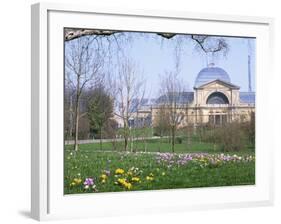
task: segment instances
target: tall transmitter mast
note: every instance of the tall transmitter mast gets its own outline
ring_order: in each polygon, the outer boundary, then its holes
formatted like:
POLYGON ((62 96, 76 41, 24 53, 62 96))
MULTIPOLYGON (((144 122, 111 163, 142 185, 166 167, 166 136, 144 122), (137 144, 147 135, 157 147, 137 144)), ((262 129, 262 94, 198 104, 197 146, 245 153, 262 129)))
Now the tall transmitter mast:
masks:
POLYGON ((248 92, 252 92, 251 79, 251 46, 249 38, 248 40, 248 92))

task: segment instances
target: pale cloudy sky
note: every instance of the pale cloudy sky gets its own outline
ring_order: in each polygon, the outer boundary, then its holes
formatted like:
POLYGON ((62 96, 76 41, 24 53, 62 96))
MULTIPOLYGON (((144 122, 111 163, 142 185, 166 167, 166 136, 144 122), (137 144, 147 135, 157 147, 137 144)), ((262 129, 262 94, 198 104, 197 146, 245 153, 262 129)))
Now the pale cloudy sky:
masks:
MULTIPOLYGON (((123 32, 124 36, 129 36, 131 41, 122 45, 122 52, 136 64, 140 73, 139 73, 142 79, 146 80, 146 89, 149 94, 146 97, 154 98, 158 96, 160 85, 160 77, 167 71, 173 70, 175 62, 174 57, 174 48, 177 38, 166 39, 152 33, 130 32, 123 32)), ((251 55, 252 90, 255 91, 255 38, 228 37, 224 37, 229 45, 229 51, 226 57, 219 57, 213 60, 215 66, 220 67, 226 71, 229 75, 232 83, 239 86, 241 91, 248 91, 248 55, 251 55)), ((193 88, 196 77, 200 70, 207 66, 206 58, 203 54, 198 52, 195 48, 195 41, 191 40, 191 38, 184 38, 181 46, 180 63, 181 71, 179 75, 180 80, 182 80, 186 90, 193 91, 193 88)), ((117 69, 118 60, 114 58, 114 54, 111 62, 104 66, 113 74, 117 69)), ((68 50, 68 43, 66 41, 65 49, 67 53, 68 50)))
MULTIPOLYGON (((174 63, 174 45, 170 42, 173 42, 173 38, 162 42, 154 38, 136 38, 127 49, 128 54, 135 60, 143 71, 142 73, 147 81, 147 85, 148 89, 151 89, 151 95, 153 96, 157 95, 157 91, 159 88, 159 75, 164 74, 164 72, 173 69, 174 63)), ((225 37, 230 47, 229 51, 226 57, 220 57, 213 60, 215 66, 220 67, 226 71, 229 75, 232 83, 241 87, 240 91, 248 91, 248 53, 251 57, 252 90, 255 91, 255 39, 251 38, 243 38, 225 37)), ((207 62, 203 54, 198 53, 192 40, 187 40, 183 47, 181 57, 181 71, 179 76, 188 89, 192 91, 196 77, 200 70, 207 66, 207 62)), ((147 36, 152 34, 143 34, 147 36)))

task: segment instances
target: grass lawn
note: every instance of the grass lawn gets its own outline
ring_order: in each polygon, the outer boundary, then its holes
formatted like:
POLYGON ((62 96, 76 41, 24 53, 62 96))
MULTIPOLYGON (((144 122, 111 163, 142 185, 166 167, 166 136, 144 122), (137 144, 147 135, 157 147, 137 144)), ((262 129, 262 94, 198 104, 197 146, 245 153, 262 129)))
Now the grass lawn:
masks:
MULTIPOLYGON (((150 139, 147 143, 141 142, 143 141, 134 142, 134 144, 133 148, 137 151, 145 151, 145 144, 151 153, 152 152, 171 152, 171 148, 170 143, 165 142, 161 143, 151 140, 150 139)), ((208 143, 194 143, 190 145, 184 144, 176 144, 175 147, 175 152, 196 152, 200 149, 202 149, 202 152, 210 152, 214 151, 213 145, 208 143)), ((100 144, 98 143, 95 143, 91 144, 83 144, 79 145, 80 150, 85 151, 100 151, 100 144)), ((102 144, 102 150, 107 151, 112 151, 113 145, 111 142, 106 142, 102 144)), ((124 143, 122 142, 117 142, 115 143, 116 151, 123 151, 124 147, 124 143)), ((66 148, 70 150, 74 147, 71 145, 67 145, 66 148)))
MULTIPOLYGON (((153 128, 149 127, 146 127, 142 128, 136 128, 131 129, 131 132, 132 136, 137 137, 152 137, 153 135, 153 128)), ((123 128, 121 128, 117 130, 117 135, 123 136, 124 132, 123 128)))
MULTIPOLYGON (((110 192, 140 190, 172 189, 179 188, 244 185, 250 185, 255 184, 255 164, 254 153, 250 152, 245 152, 239 155, 227 154, 215 153, 206 149, 205 151, 210 153, 193 153, 187 154, 186 146, 176 146, 177 152, 184 152, 184 154, 176 153, 132 153, 108 151, 104 152, 99 151, 99 144, 80 145, 80 150, 77 152, 72 151, 70 146, 66 146, 65 153, 65 186, 64 190, 65 194, 99 192, 110 192), (88 177, 86 184, 83 184, 88 177)), ((157 142, 151 142, 149 147, 150 151, 158 151, 156 146, 157 142)), ((192 152, 198 151, 195 144, 192 152)), ((105 143, 104 148, 108 144, 112 143, 105 143)))
MULTIPOLYGON (((138 152, 144 152, 146 147, 149 152, 171 152, 171 145, 168 141, 168 139, 149 139, 151 140, 141 141, 143 140, 134 141, 133 146, 134 150, 138 152)), ((219 147, 215 147, 212 143, 197 142, 193 141, 189 143, 185 140, 181 143, 175 143, 175 153, 196 152, 220 153, 219 147)), ((108 142, 102 142, 102 151, 124 151, 124 142, 122 141, 120 142, 114 142, 116 143, 108 142)), ((79 149, 84 152, 87 151, 101 151, 99 143, 93 143, 89 144, 83 144, 79 145, 79 149)), ((247 148, 239 153, 250 153, 254 151, 253 148, 247 148)), ((65 145, 66 150, 69 150, 73 149, 73 145, 65 145)), ((127 147, 130 148, 130 145, 127 147)))

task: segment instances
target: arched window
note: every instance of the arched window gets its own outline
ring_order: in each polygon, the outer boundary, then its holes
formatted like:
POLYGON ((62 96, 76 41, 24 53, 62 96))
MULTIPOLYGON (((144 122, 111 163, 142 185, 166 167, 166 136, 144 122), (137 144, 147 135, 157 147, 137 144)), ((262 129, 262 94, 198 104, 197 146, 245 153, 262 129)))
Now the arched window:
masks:
POLYGON ((207 104, 229 104, 228 98, 222 93, 220 92, 215 92, 211 94, 210 94, 208 98, 207 99, 207 104))

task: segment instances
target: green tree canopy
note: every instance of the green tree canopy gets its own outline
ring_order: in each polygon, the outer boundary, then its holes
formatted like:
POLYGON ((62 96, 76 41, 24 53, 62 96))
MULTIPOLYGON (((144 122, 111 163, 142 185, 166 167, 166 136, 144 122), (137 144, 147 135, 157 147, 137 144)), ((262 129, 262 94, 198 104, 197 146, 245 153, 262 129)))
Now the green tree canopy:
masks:
POLYGON ((114 103, 112 98, 105 89, 103 85, 99 86, 93 90, 91 99, 88 106, 88 116, 90 123, 90 127, 98 131, 101 140, 102 138, 102 133, 103 129, 113 116, 113 103, 114 103))

